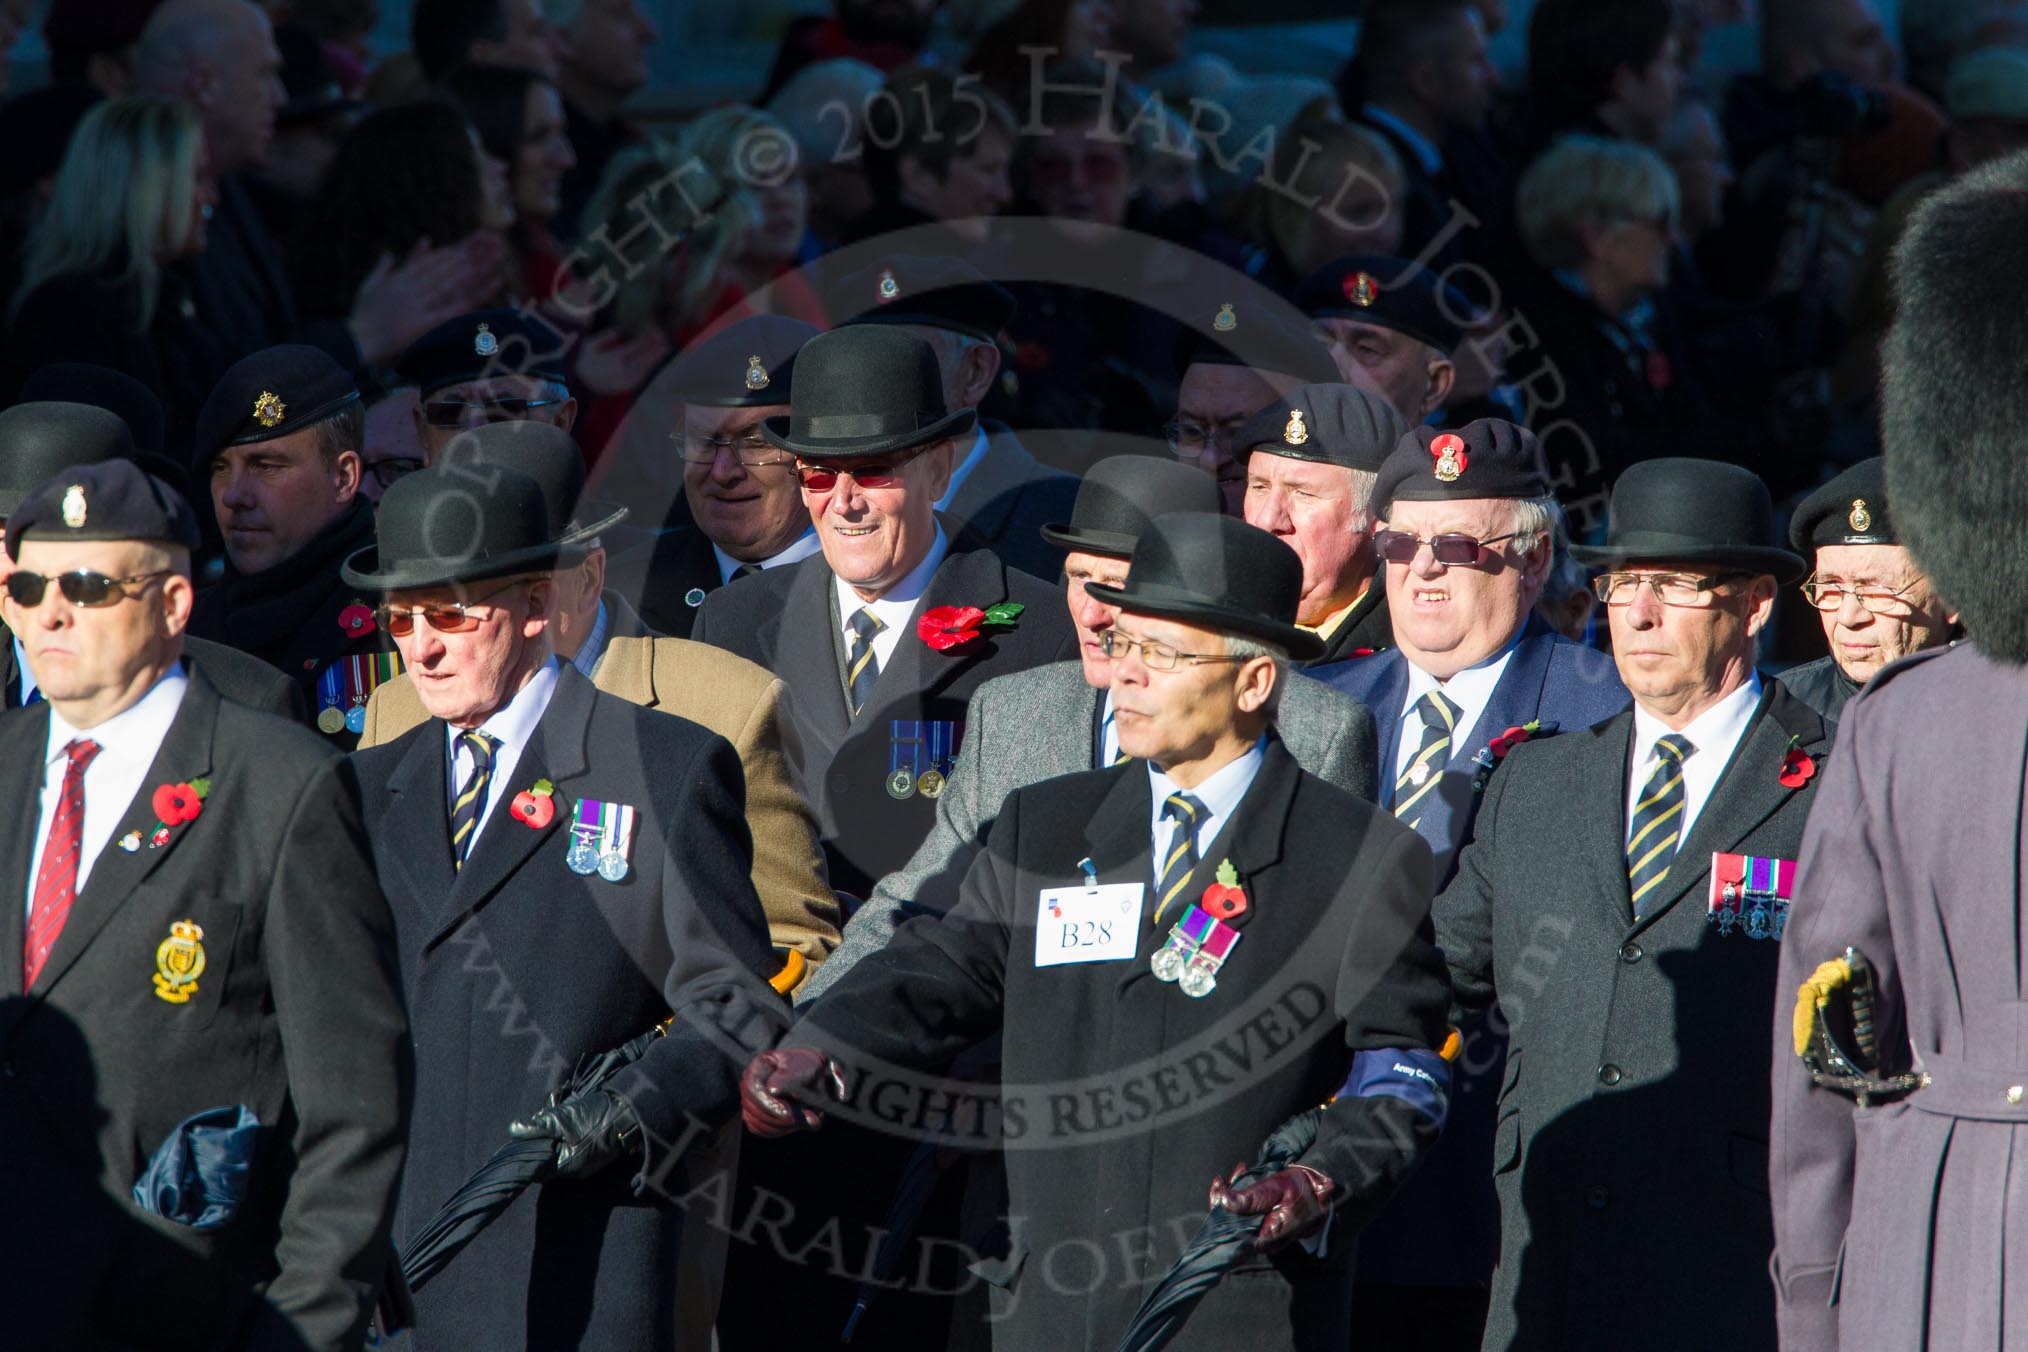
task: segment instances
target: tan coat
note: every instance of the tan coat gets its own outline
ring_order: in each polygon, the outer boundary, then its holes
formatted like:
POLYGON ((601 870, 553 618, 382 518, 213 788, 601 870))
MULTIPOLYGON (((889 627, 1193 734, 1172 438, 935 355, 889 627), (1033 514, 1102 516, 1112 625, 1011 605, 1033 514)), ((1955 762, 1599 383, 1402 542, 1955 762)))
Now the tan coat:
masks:
MULTIPOLYGON (((757 665, 716 648, 678 638, 615 636, 609 642, 593 682, 599 690, 639 705, 689 719, 729 740, 739 755, 746 778, 746 812, 755 850, 751 879, 764 909, 774 946, 802 953, 813 970, 839 942, 841 910, 831 891, 812 813, 792 784, 787 740, 795 736, 793 723, 783 711, 786 694, 782 682, 757 665)), ((368 705, 361 749, 393 741, 429 718, 407 672, 375 688, 368 705)))

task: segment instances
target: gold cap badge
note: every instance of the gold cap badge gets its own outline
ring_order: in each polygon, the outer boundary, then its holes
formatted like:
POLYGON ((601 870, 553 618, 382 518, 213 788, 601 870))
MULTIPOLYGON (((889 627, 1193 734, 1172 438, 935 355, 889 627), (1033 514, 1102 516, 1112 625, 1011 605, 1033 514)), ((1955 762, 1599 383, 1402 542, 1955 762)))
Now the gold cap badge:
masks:
POLYGON ((193 921, 187 919, 170 925, 170 936, 159 943, 155 956, 158 970, 153 979, 156 996, 169 1003, 187 1003, 197 992, 197 980, 205 969, 206 959, 202 943, 203 929, 193 921))
POLYGON ((877 300, 883 304, 890 303, 900 295, 900 288, 892 270, 883 269, 879 276, 877 288, 877 300))
POLYGON ((755 391, 767 388, 771 382, 771 377, 763 367, 761 356, 751 354, 745 376, 745 385, 748 390, 755 391))
POLYGON ((1293 446, 1303 445, 1309 438, 1309 432, 1305 425, 1303 412, 1299 409, 1292 409, 1283 432, 1283 439, 1286 444, 1293 446))
POLYGON ((1220 306, 1211 326, 1218 332, 1231 332, 1237 328, 1238 323, 1233 303, 1225 303, 1220 306))
POLYGON ((60 508, 61 519, 67 528, 78 529, 85 525, 87 517, 87 507, 83 485, 72 484, 68 487, 61 501, 60 508))
POLYGON ((478 324, 473 343, 474 354, 483 357, 491 357, 499 351, 499 339, 491 332, 488 323, 482 322, 478 324))
POLYGON ((1376 279, 1369 273, 1360 271, 1345 279, 1343 286, 1344 293, 1350 302, 1362 308, 1370 307, 1378 298, 1380 288, 1376 279))
POLYGON ((286 416, 286 405, 274 392, 263 390, 257 398, 251 415, 264 428, 273 428, 280 424, 286 416))
POLYGON ((1854 499, 1848 518, 1848 524, 1853 531, 1865 532, 1873 525, 1873 518, 1866 506, 1864 499, 1854 499))
POLYGON ((1465 443, 1461 437, 1450 432, 1436 437, 1429 447, 1435 459, 1433 474, 1439 480, 1447 483, 1456 481, 1464 471, 1468 462, 1465 443))

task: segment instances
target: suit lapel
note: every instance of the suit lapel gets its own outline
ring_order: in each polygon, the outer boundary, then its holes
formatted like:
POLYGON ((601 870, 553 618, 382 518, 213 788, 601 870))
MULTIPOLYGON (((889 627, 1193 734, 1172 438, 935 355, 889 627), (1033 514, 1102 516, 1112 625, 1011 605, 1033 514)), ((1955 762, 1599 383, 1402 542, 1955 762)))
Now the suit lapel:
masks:
POLYGON ((825 748, 835 748, 849 732, 850 717, 839 678, 831 611, 833 575, 820 554, 793 566, 796 570, 781 606, 773 670, 793 691, 797 714, 825 748))
POLYGON ((1522 725, 1538 716, 1554 646, 1542 623, 1532 615, 1501 677, 1474 726, 1452 747, 1452 764, 1469 759, 1509 728, 1522 725))
POLYGON ((22 953, 30 869, 34 862, 42 781, 47 768, 48 710, 45 704, 21 718, 0 722, 0 759, 10 800, 18 805, 8 825, 0 833, 0 913, 4 913, 4 945, 0 951, 0 995, 21 995, 22 953))
POLYGON ((1018 500, 1026 476, 1024 471, 1035 463, 1012 433, 996 424, 986 429, 988 450, 967 478, 945 511, 988 540, 997 538, 1018 500))
POLYGON ((1365 659, 1380 665, 1378 678, 1370 695, 1370 709, 1374 716, 1379 739, 1378 760, 1378 778, 1382 804, 1392 810, 1407 682, 1407 662, 1398 650, 1365 659))
POLYGON ((1574 820, 1572 854, 1594 871, 1596 889, 1611 923, 1621 931, 1630 923, 1631 896, 1626 866, 1626 797, 1634 719, 1631 706, 1613 718, 1590 729, 1564 735, 1593 739, 1578 765, 1576 780, 1564 788, 1570 794, 1574 820))
POLYGON ((1007 599, 1006 579, 995 557, 984 550, 949 554, 938 568, 911 613, 908 632, 903 634, 887 665, 880 672, 867 710, 884 709, 905 700, 923 703, 937 696, 985 652, 991 641, 990 634, 958 648, 942 652, 930 648, 912 630, 921 616, 937 606, 973 606, 982 609, 1007 599))
POLYGON ((19 703, 19 681, 12 633, 4 624, 0 624, 0 710, 14 709, 19 703))
POLYGON ((449 837, 445 723, 432 717, 417 730, 385 783, 394 805, 376 829, 387 834, 391 847, 380 854, 382 859, 390 858, 433 930, 445 919, 455 875, 449 837))

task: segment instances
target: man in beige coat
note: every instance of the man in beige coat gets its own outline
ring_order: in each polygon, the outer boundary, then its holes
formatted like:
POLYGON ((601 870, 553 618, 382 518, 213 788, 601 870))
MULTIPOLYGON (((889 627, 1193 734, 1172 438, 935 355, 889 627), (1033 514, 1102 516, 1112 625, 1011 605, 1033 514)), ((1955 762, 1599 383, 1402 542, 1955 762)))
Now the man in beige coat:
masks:
MULTIPOLYGON (((619 598, 604 591, 606 553, 595 537, 625 514, 623 507, 581 500, 585 475, 581 454, 566 433, 542 424, 513 422, 472 430, 446 450, 446 463, 463 459, 508 465, 538 480, 553 513, 571 522, 556 577, 560 615, 553 629, 556 656, 575 665, 604 693, 694 721, 733 743, 746 778, 746 813, 753 840, 752 882, 765 910, 772 941, 786 962, 776 986, 788 992, 839 943, 840 910, 829 884, 813 816, 790 779, 798 748, 783 683, 758 665, 711 646, 656 634, 619 598)), ((375 689, 367 707, 362 749, 391 741, 427 720, 428 714, 407 673, 375 689)))

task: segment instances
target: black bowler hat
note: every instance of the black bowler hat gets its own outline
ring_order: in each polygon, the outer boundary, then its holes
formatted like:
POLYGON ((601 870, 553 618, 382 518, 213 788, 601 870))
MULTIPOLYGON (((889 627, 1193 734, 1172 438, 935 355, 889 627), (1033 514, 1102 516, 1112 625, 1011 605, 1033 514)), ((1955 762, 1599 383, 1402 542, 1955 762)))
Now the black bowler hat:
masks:
POLYGON ((374 592, 448 585, 555 569, 561 546, 552 531, 541 487, 527 475, 504 466, 437 465, 408 474, 387 489, 377 511, 377 543, 352 553, 341 566, 341 577, 350 586, 374 592))
POLYGON ((445 386, 486 378, 517 375, 564 383, 565 340, 560 333, 541 318, 513 306, 474 311, 447 321, 412 343, 397 359, 395 371, 401 383, 417 385, 422 399, 445 386))
POLYGON ((894 256, 870 267, 848 274, 827 290, 827 308, 839 325, 876 323, 918 325, 946 329, 994 343, 1018 310, 1014 295, 962 259, 951 256, 894 256))
POLYGON ((1176 369, 1179 379, 1193 364, 1239 366, 1291 376, 1305 383, 1325 384, 1343 380, 1329 352, 1301 316, 1284 312, 1287 307, 1226 301, 1203 319, 1204 327, 1191 329, 1177 345, 1176 369))
POLYGON ((459 433, 433 462, 441 465, 504 466, 531 477, 542 491, 552 535, 563 545, 585 544, 627 517, 629 508, 613 501, 583 498, 587 472, 581 450, 569 434, 547 423, 518 420, 486 425, 459 433))
POLYGON ((0 412, 0 517, 10 521, 33 489, 51 477, 73 467, 109 460, 135 458, 135 446, 128 424, 106 409, 75 402, 37 401, 19 403, 0 412))
POLYGON ((796 357, 804 345, 821 332, 815 326, 789 316, 755 315, 738 321, 683 349, 668 367, 666 388, 681 403, 719 407, 753 407, 789 404, 796 357))
POLYGON ((7 518, 6 546, 9 557, 18 560, 22 542, 28 538, 70 542, 124 540, 160 541, 195 551, 201 541, 195 514, 185 499, 168 485, 148 474, 130 459, 121 458, 64 467, 32 489, 7 518))
POLYGON ((1455 352, 1465 333, 1461 321, 1471 317, 1474 309, 1459 291, 1445 284, 1426 267, 1414 261, 1391 256, 1355 255, 1337 260, 1315 271, 1298 286, 1295 305, 1311 318, 1342 318, 1400 332, 1449 355, 1455 352))
POLYGON ((1267 532, 1222 515, 1188 512, 1166 514, 1155 519, 1139 540, 1125 585, 1116 588, 1088 582, 1085 589, 1090 596, 1131 613, 1152 615, 1282 646, 1296 661, 1319 657, 1326 647, 1320 637, 1295 625, 1302 587, 1302 564, 1294 550, 1267 532))
POLYGON ((302 344, 285 344, 257 351, 235 363, 216 384, 198 416, 192 462, 200 475, 207 473, 214 458, 226 447, 274 440, 302 430, 358 402, 362 398, 352 375, 320 348, 302 344))
POLYGON ((39 368, 22 383, 18 402, 56 401, 97 406, 120 416, 130 430, 137 455, 151 472, 166 478, 157 467, 145 462, 162 454, 165 436, 165 415, 159 398, 149 387, 118 369, 81 362, 58 362, 39 368))
POLYGON ((974 409, 947 410, 936 355, 929 345, 913 335, 880 326, 862 325, 835 330, 812 339, 799 355, 789 415, 766 418, 761 428, 770 443, 807 459, 840 458, 894 453, 971 432, 977 418, 974 409))
POLYGON ((1301 385, 1253 415, 1240 429, 1234 445, 1244 452, 1260 451, 1290 458, 1337 465, 1376 473, 1409 428, 1389 402, 1350 385, 1335 383, 1301 385))
POLYGON ((1177 460, 1139 455, 1120 455, 1096 462, 1084 475, 1077 491, 1070 522, 1042 525, 1040 532, 1045 541, 1068 550, 1130 557, 1155 517, 1171 513, 1220 513, 1223 500, 1215 479, 1197 467, 1177 460))
POLYGON ((1890 514, 1883 457, 1873 457, 1854 465, 1814 491, 1796 508, 1789 532, 1790 543, 1800 554, 1811 555, 1818 546, 1848 544, 1896 545, 1901 543, 1890 514))
POLYGON ((1779 583, 1793 581, 1805 572, 1805 560, 1778 545, 1771 499, 1761 478, 1740 466, 1697 458, 1660 458, 1637 463, 1624 472, 1612 489, 1607 539, 1602 546, 1571 546, 1571 556, 1583 564, 1603 567, 1647 561, 1681 561, 1772 574, 1779 583))
POLYGON ((1421 426, 1408 430, 1380 470, 1373 497, 1375 511, 1384 514, 1392 502, 1543 498, 1550 494, 1547 469, 1538 439, 1529 429, 1501 419, 1479 419, 1454 430, 1421 426))

